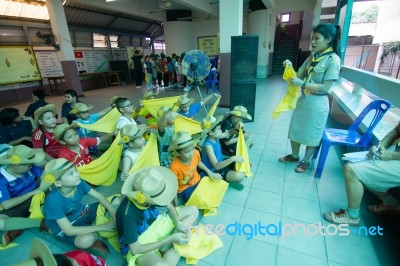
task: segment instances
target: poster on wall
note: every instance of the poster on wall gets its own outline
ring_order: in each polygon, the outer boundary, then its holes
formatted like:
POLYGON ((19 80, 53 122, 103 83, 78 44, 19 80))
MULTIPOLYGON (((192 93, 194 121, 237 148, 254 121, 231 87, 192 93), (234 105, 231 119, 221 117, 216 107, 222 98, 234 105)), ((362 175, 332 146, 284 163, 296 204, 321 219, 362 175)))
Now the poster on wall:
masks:
POLYGON ((211 56, 215 56, 219 54, 219 40, 218 36, 206 36, 202 37, 198 37, 198 49, 202 51, 210 57, 211 56))
POLYGON ((129 69, 134 69, 133 59, 132 59, 134 55, 134 51, 137 50, 142 54, 140 55, 144 55, 144 51, 142 47, 127 47, 128 63, 128 64, 129 69))
POLYGON ((110 70, 109 59, 109 52, 107 51, 74 51, 75 57, 75 59, 79 73, 91 73, 106 72, 110 70))
POLYGON ((113 55, 113 60, 116 61, 126 61, 128 60, 128 56, 127 51, 126 49, 112 49, 113 55))
POLYGON ((40 52, 36 51, 35 54, 40 71, 41 75, 43 78, 52 77, 60 77, 64 76, 63 70, 60 62, 57 56, 57 52, 51 52, 53 51, 45 52, 40 52))
POLYGON ((40 73, 35 56, 33 52, 32 46, 0 46, 0 85, 7 84, 26 82, 41 80, 41 76, 40 73))

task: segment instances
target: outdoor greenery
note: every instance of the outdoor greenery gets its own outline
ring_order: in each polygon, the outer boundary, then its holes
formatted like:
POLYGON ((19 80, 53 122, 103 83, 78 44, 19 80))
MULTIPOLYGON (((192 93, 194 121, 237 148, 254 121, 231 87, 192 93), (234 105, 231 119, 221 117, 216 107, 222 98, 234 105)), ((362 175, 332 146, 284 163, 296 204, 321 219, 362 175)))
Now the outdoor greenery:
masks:
POLYGON ((385 58, 390 55, 395 55, 399 53, 400 53, 400 41, 395 41, 397 42, 393 42, 385 43, 384 45, 384 49, 381 58, 381 59, 383 62, 385 58))
POLYGON ((377 22, 378 14, 379 10, 379 6, 377 5, 372 5, 367 9, 366 9, 361 12, 357 12, 353 13, 352 18, 352 23, 373 23, 377 22))

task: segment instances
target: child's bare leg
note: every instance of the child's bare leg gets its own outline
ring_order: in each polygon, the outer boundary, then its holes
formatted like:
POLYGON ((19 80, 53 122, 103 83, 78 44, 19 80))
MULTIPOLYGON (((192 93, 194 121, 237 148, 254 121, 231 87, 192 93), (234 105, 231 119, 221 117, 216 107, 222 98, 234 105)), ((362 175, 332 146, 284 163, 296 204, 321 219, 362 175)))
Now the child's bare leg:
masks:
POLYGON ((76 236, 74 243, 75 246, 82 249, 86 249, 91 247, 95 242, 97 239, 96 235, 94 233, 91 233, 87 234, 76 236))
POLYGON ((229 171, 226 176, 226 181, 231 182, 240 182, 245 178, 245 174, 240 172, 234 171, 229 171))

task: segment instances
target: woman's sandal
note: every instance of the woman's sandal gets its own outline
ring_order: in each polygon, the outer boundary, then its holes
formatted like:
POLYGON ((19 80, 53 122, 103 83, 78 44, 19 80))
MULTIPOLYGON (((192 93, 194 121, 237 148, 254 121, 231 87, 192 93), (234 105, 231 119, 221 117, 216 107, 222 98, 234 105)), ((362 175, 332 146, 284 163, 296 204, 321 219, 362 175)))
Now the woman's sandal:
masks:
POLYGON ((305 162, 303 159, 302 161, 300 161, 298 165, 295 170, 295 171, 299 173, 303 173, 309 168, 310 164, 309 162, 305 162))
POLYGON ((291 155, 293 154, 288 154, 290 155, 287 155, 283 157, 279 158, 279 161, 284 163, 289 162, 298 162, 299 160, 299 158, 295 158, 291 155))

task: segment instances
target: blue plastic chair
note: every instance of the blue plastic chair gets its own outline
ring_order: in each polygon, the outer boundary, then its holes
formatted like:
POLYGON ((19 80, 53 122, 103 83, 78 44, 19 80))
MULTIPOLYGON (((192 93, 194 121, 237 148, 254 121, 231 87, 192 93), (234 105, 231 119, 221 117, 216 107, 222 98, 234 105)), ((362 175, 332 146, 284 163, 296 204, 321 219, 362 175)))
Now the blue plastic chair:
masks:
POLYGON ((216 92, 216 88, 219 84, 219 82, 217 78, 217 74, 216 70, 210 70, 206 84, 206 93, 209 94, 209 90, 210 86, 212 89, 212 93, 214 93, 216 92))
POLYGON ((371 140, 372 140, 373 136, 372 132, 383 116, 391 107, 391 103, 385 100, 375 100, 368 104, 347 130, 328 128, 325 129, 320 147, 315 152, 313 156, 315 160, 320 150, 319 158, 314 178, 321 178, 322 173, 329 150, 332 145, 337 145, 355 147, 359 150, 365 150, 369 149, 371 140), (375 111, 374 116, 364 134, 359 134, 358 130, 361 123, 366 116, 370 111, 375 111))

